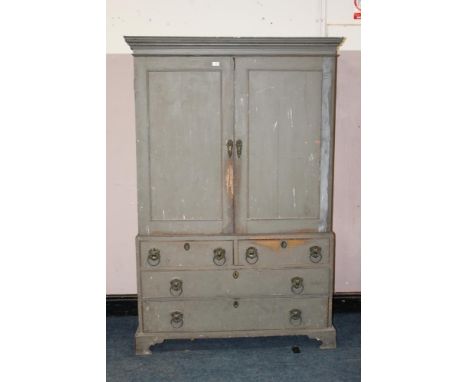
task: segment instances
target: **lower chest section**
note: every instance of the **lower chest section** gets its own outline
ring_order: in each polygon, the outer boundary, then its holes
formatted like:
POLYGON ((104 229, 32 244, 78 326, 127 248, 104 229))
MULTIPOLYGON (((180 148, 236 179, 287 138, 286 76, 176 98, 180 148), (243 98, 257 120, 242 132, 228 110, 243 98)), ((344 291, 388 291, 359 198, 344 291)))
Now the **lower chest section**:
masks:
POLYGON ((324 233, 305 236, 271 236, 203 238, 154 238, 150 237, 138 238, 137 243, 138 256, 140 329, 147 333, 174 332, 187 332, 192 333, 314 329, 326 328, 331 325, 331 296, 333 289, 333 279, 334 247, 332 234, 324 233))

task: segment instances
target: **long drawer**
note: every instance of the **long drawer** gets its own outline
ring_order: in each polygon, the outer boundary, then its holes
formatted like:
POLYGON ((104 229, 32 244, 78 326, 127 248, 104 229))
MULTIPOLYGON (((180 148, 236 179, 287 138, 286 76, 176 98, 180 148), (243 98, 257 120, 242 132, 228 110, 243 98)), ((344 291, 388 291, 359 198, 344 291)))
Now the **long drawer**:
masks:
POLYGON ((140 242, 140 267, 144 269, 150 269, 155 270, 167 268, 188 267, 208 267, 219 268, 226 267, 233 264, 233 241, 179 241, 149 240, 140 242))
POLYGON ((239 240, 238 245, 239 260, 239 265, 244 265, 252 267, 284 266, 315 265, 328 264, 330 251, 330 237, 322 237, 324 238, 304 239, 261 239, 239 240))
POLYGON ((232 296, 236 297, 257 295, 264 296, 268 295, 272 296, 276 295, 293 296, 316 294, 329 294, 330 269, 322 267, 309 269, 249 269, 192 271, 188 270, 180 271, 151 272, 147 271, 141 273, 141 282, 143 298, 175 297, 179 298, 232 296))
POLYGON ((177 300, 152 302, 154 301, 143 301, 143 331, 148 332, 168 332, 179 331, 183 332, 253 330, 308 328, 323 328, 327 326, 328 298, 277 298, 247 299, 236 299, 222 298, 207 300, 177 300))

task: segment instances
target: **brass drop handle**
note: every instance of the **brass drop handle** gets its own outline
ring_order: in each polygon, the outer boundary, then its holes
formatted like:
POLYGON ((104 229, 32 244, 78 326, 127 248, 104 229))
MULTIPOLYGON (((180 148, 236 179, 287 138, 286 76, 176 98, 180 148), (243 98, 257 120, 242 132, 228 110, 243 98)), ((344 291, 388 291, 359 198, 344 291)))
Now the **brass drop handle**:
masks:
POLYGON ((246 250, 246 254, 245 256, 247 263, 251 264, 255 264, 258 260, 258 250, 254 247, 250 247, 246 250))
POLYGON ((149 250, 148 253, 147 261, 150 266, 157 266, 160 262, 160 250, 155 248, 153 248, 149 250))
POLYGON ((233 147, 234 143, 232 139, 229 139, 227 142, 226 147, 227 145, 227 150, 229 158, 233 157, 232 156, 233 151, 233 147))
POLYGON ((241 157, 242 151, 242 140, 238 140, 236 141, 237 157, 239 158, 241 157))
POLYGON ((171 295, 175 296, 179 296, 182 294, 183 290, 182 285, 183 287, 183 283, 182 280, 178 279, 174 279, 170 281, 170 291, 171 295))
POLYGON ((289 322, 294 326, 298 326, 302 324, 302 314, 301 310, 297 309, 291 309, 289 313, 289 322))
POLYGON ((304 291, 303 278, 299 277, 295 277, 291 279, 291 291, 296 294, 300 294, 304 291))
POLYGON ((309 248, 310 254, 310 261, 314 263, 319 263, 322 259, 322 251, 321 247, 317 246, 313 246, 309 248))
POLYGON ((178 329, 176 328, 181 328, 183 325, 183 313, 179 311, 176 311, 171 313, 171 320, 170 322, 172 327, 178 329))
POLYGON ((217 248, 212 252, 214 252, 213 261, 215 265, 220 266, 224 265, 226 262, 226 258, 225 253, 226 253, 225 249, 221 248, 217 248))

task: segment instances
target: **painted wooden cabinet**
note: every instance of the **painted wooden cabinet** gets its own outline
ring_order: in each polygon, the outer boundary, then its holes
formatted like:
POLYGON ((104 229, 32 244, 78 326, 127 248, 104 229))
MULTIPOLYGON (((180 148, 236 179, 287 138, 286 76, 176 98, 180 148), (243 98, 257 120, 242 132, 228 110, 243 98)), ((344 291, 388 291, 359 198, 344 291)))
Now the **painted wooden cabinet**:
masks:
POLYGON ((335 347, 335 332, 331 321, 334 266, 334 236, 331 230, 335 80, 337 49, 342 40, 338 38, 196 38, 148 37, 125 37, 134 54, 137 143, 139 232, 137 238, 139 309, 139 326, 136 336, 136 354, 150 354, 150 346, 169 338, 185 338, 280 335, 306 335, 320 340, 323 348, 335 347))

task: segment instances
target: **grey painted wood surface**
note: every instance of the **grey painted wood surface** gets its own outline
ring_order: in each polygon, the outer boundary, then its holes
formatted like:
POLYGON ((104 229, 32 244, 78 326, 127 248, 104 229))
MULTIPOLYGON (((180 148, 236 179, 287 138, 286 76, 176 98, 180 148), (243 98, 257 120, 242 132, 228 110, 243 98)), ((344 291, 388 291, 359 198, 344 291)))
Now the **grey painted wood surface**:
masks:
POLYGON ((225 296, 238 297, 261 296, 287 296, 294 297, 306 295, 328 295, 329 283, 329 267, 322 267, 313 269, 259 269, 217 270, 205 270, 202 275, 198 270, 151 272, 142 272, 141 280, 144 299, 153 299, 178 297, 178 299, 193 298, 221 297, 225 296), (182 281, 182 287, 176 290, 171 287, 171 281, 176 279, 182 281), (301 287, 293 287, 292 278, 300 277, 303 281, 301 287), (234 279, 234 272, 239 275, 234 279))
POLYGON ((143 302, 143 330, 148 332, 169 331, 181 331, 185 332, 196 331, 227 331, 269 329, 312 328, 322 328, 326 326, 326 314, 328 310, 328 302, 326 298, 275 298, 270 297, 259 299, 252 298, 244 299, 219 299, 215 298, 207 300, 179 300, 152 302, 147 301, 143 302), (171 324, 171 312, 183 312, 183 326, 175 329, 171 324), (302 322, 291 324, 289 311, 298 308, 301 312, 302 322), (239 302, 237 308, 233 305, 235 301, 239 302))
POLYGON ((219 268, 228 266, 233 264, 233 241, 195 241, 191 240, 183 241, 169 241, 153 240, 151 241, 144 241, 139 244, 140 262, 142 269, 155 270, 169 268, 192 267, 202 267, 219 268), (213 260, 214 250, 218 248, 222 248, 225 252, 225 263, 222 265, 216 265, 213 260), (160 251, 160 261, 157 266, 151 265, 148 261, 148 257, 152 249, 156 249, 160 251), (185 244, 189 244, 189 251, 184 248, 185 244))
POLYGON ((195 57, 180 59, 166 57, 152 58, 136 58, 135 67, 136 78, 135 83, 137 124, 138 188, 139 230, 140 234, 183 233, 213 233, 232 232, 232 190, 227 179, 232 176, 232 164, 224 147, 226 141, 232 137, 233 123, 232 108, 233 77, 232 58, 195 57))
POLYGON ((287 244, 286 248, 281 247, 282 240, 271 240, 267 239, 257 240, 241 240, 238 242, 239 264, 257 267, 284 266, 305 266, 328 265, 330 254, 330 241, 333 238, 324 236, 319 239, 294 239, 284 240, 287 244), (254 247, 258 252, 258 261, 253 264, 248 264, 246 256, 247 249, 254 247), (320 247, 320 257, 311 259, 310 252, 311 247, 320 247))
POLYGON ((334 273, 334 236, 331 230, 331 214, 336 48, 342 39, 222 38, 169 38, 135 37, 126 39, 134 50, 137 127, 139 236, 136 241, 138 255, 139 327, 136 336, 136 354, 148 354, 150 345, 170 338, 281 334, 304 334, 321 339, 323 348, 335 347, 335 333, 331 320, 331 307, 334 273), (231 154, 226 146, 231 139, 233 143, 231 154), (222 262, 216 255, 222 249, 222 262), (261 57, 272 53, 276 57, 261 57))
POLYGON ((269 58, 236 58, 235 87, 236 118, 235 135, 244 142, 244 154, 236 163, 235 219, 236 231, 241 233, 326 231, 330 227, 329 190, 329 160, 330 149, 331 105, 329 98, 331 82, 327 78, 329 71, 324 58, 277 57, 273 60, 269 58))
POLYGON ((249 56, 260 56, 264 55, 273 56, 296 56, 336 56, 337 47, 342 43, 343 38, 335 37, 217 37, 184 37, 162 36, 125 36, 124 38, 131 48, 134 56, 188 56, 192 55, 249 56))

